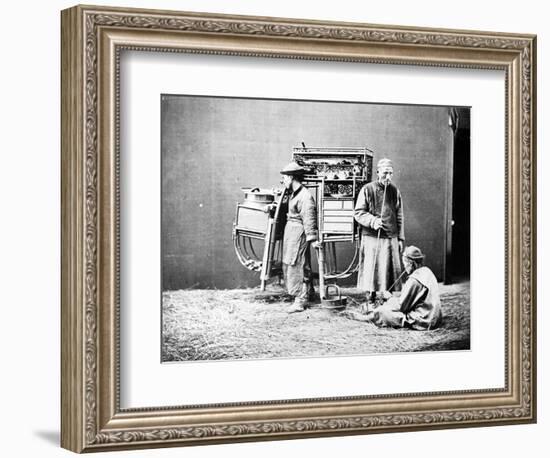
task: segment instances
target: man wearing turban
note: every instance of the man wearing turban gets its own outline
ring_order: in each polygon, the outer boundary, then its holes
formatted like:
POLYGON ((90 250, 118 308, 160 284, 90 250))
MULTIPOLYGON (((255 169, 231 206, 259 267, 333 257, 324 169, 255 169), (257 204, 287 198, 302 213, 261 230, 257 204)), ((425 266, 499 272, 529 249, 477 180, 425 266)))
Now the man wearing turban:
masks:
POLYGON ((361 245, 357 287, 366 292, 368 310, 373 308, 377 292, 387 291, 396 282, 393 289, 400 290, 399 276, 402 270, 401 265, 401 252, 403 251, 405 236, 402 198, 399 189, 391 182, 393 177, 393 164, 390 159, 384 158, 377 163, 377 180, 367 184, 360 190, 355 206, 354 217, 361 227, 361 245))

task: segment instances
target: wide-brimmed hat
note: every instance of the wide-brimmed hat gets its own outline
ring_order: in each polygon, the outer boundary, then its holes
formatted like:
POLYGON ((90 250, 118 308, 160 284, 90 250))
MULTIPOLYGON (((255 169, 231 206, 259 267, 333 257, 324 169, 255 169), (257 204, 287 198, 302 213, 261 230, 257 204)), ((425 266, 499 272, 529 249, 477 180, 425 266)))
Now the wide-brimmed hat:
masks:
POLYGON ((377 164, 377 169, 381 168, 382 167, 392 167, 393 169, 393 163, 391 159, 387 158, 383 158, 379 160, 377 164))
POLYGON ((416 260, 420 260, 424 258, 425 257, 424 255, 418 247, 414 246, 410 246, 406 247, 403 253, 403 256, 409 258, 407 259, 416 260))
POLYGON ((286 175, 302 175, 306 173, 306 169, 295 162, 291 162, 285 166, 280 172, 281 174, 286 175))

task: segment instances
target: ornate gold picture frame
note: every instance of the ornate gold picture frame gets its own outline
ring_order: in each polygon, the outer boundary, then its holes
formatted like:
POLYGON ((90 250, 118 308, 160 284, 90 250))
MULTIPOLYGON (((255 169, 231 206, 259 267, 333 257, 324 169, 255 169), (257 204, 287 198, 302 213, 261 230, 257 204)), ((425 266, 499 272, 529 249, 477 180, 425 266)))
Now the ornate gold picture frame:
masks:
POLYGON ((62 409, 61 446, 79 452, 246 441, 522 423, 536 422, 536 67, 536 36, 529 35, 417 28, 256 17, 83 6, 78 6, 62 11, 62 350, 62 409), (505 189, 503 193, 506 210, 505 233, 505 337, 504 388, 370 396, 350 396, 274 401, 126 409, 120 407, 119 296, 120 257, 119 248, 119 189, 120 55, 123 50, 259 57, 494 70, 505 71, 505 189))

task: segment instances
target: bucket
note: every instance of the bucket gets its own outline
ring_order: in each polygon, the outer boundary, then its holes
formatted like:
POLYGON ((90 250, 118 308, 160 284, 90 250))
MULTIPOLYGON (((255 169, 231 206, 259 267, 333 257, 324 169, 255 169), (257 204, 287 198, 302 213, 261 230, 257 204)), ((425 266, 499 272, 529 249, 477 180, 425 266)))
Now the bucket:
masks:
POLYGON ((336 285, 328 285, 325 289, 325 298, 321 300, 321 308, 332 310, 340 310, 345 308, 347 304, 347 296, 342 296, 339 287, 336 285), (332 288, 336 291, 337 295, 330 295, 328 291, 332 288))
POLYGON ((245 195, 245 204, 250 205, 256 207, 260 207, 265 206, 274 202, 275 196, 273 190, 269 189, 262 189, 257 187, 255 188, 241 188, 245 195))

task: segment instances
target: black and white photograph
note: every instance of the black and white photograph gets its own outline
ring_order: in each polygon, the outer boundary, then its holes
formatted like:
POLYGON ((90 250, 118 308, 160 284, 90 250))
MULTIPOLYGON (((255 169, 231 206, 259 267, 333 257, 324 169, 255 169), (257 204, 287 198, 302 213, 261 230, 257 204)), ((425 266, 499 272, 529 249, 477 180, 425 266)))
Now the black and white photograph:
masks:
POLYGON ((306 100, 225 97, 182 94, 161 94, 161 362, 181 362, 351 356, 371 354, 470 350, 470 107, 306 100))
POLYGON ((544 127, 550 119, 549 7, 539 1, 508 2, 465 0, 457 5, 429 0, 380 2, 268 0, 98 0, 88 3, 31 0, 3 4, 2 193, 2 397, 3 453, 5 457, 68 458, 74 453, 117 458, 366 458, 464 458, 487 454, 500 458, 543 457, 550 431, 550 307, 550 191, 550 136, 544 127))

